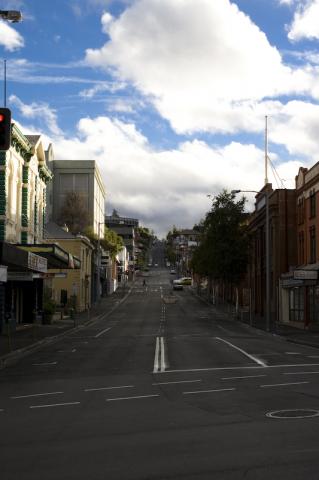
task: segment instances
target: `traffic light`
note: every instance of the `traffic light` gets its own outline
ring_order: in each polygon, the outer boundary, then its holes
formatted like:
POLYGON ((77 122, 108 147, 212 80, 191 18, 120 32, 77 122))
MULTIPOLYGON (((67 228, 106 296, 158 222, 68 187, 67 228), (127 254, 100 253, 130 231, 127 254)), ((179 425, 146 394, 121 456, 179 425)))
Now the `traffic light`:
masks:
POLYGON ((0 108, 0 151, 5 151, 9 149, 11 144, 11 113, 10 109, 6 108, 0 108))

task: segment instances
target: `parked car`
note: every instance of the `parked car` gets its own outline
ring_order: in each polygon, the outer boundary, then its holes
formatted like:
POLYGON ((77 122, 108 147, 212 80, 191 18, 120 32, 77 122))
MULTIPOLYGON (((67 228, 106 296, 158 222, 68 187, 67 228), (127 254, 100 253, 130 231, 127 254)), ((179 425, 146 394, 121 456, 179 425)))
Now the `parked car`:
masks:
POLYGON ((174 284, 187 285, 191 285, 192 283, 192 278, 190 277, 182 277, 173 281, 174 284))
POLYGON ((176 274, 176 270, 175 269, 171 269, 170 272, 170 274, 176 274))
POLYGON ((173 290, 183 290, 183 285, 179 283, 174 283, 173 281, 173 290))

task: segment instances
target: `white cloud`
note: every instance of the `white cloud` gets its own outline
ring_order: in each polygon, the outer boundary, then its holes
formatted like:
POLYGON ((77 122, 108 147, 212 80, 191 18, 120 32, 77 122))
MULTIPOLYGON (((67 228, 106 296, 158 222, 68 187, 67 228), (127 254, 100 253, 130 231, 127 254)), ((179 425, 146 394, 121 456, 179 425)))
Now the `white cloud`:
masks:
POLYGON ((0 20, 0 45, 2 45, 5 49, 6 50, 10 51, 14 51, 24 47, 24 40, 22 36, 13 28, 7 23, 4 21, 0 20))
POLYGON ((20 114, 27 119, 34 119, 41 124, 45 124, 50 134, 55 135, 61 135, 61 131, 57 124, 57 118, 55 110, 50 108, 46 103, 38 103, 34 102, 30 104, 25 104, 16 96, 12 94, 9 98, 9 103, 16 106, 20 110, 20 114))
MULTIPOLYGON (((141 219, 142 224, 154 229, 158 235, 164 236, 173 224, 183 227, 191 227, 201 219, 210 208, 210 201, 206 195, 219 193, 224 188, 230 190, 236 188, 258 190, 263 186, 264 176, 264 151, 251 144, 244 145, 234 141, 224 146, 209 146, 206 142, 197 140, 184 142, 174 149, 158 151, 154 150, 143 135, 137 130, 135 125, 106 117, 82 118, 77 126, 77 134, 71 138, 61 135, 53 139, 45 138, 53 143, 56 159, 95 159, 99 166, 107 190, 107 209, 117 208, 122 215, 130 215, 141 219)), ((298 162, 285 167, 284 178, 293 179, 298 171, 298 162)))
POLYGON ((295 13, 294 18, 289 30, 288 37, 291 41, 296 41, 300 40, 304 38, 311 39, 319 39, 319 24, 318 20, 319 16, 319 0, 307 0, 304 2, 300 2, 298 7, 295 13))
POLYGON ((107 29, 110 40, 100 49, 87 49, 86 60, 91 66, 115 70, 119 78, 129 81, 153 102, 160 114, 169 121, 176 132, 210 131, 226 133, 242 130, 242 119, 247 112, 253 114, 253 107, 264 98, 295 92, 304 93, 310 91, 313 74, 312 70, 293 70, 283 64, 279 51, 269 43, 264 33, 244 14, 228 0, 211 1, 205 0, 137 0, 131 7, 127 8, 120 17, 103 23, 103 29, 107 29))

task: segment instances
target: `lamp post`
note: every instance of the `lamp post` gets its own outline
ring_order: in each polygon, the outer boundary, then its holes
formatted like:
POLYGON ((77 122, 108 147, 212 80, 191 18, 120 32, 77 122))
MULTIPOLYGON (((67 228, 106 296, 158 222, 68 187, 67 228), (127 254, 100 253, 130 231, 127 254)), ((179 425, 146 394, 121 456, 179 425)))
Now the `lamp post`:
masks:
MULTIPOLYGON (((266 331, 270 332, 270 254, 269 223, 269 193, 266 189, 265 196, 266 217, 265 222, 265 250, 266 272, 266 303, 265 307, 266 319, 266 331)), ((240 193, 254 193, 258 194, 261 193, 256 191, 250 190, 233 190, 230 192, 234 195, 240 193)))

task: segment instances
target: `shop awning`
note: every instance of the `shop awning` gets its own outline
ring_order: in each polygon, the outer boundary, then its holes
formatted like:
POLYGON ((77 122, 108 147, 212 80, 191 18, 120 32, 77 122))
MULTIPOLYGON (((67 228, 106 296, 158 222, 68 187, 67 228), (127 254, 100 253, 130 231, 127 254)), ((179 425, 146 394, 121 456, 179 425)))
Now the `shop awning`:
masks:
POLYGON ((81 269, 81 261, 76 257, 63 249, 58 245, 53 243, 51 244, 21 244, 17 245, 19 249, 31 252, 42 257, 43 258, 47 259, 47 269, 81 269))
POLYGON ((47 272, 47 259, 33 252, 21 250, 17 245, 4 242, 0 242, 0 264, 8 266, 8 271, 25 272, 47 272))

